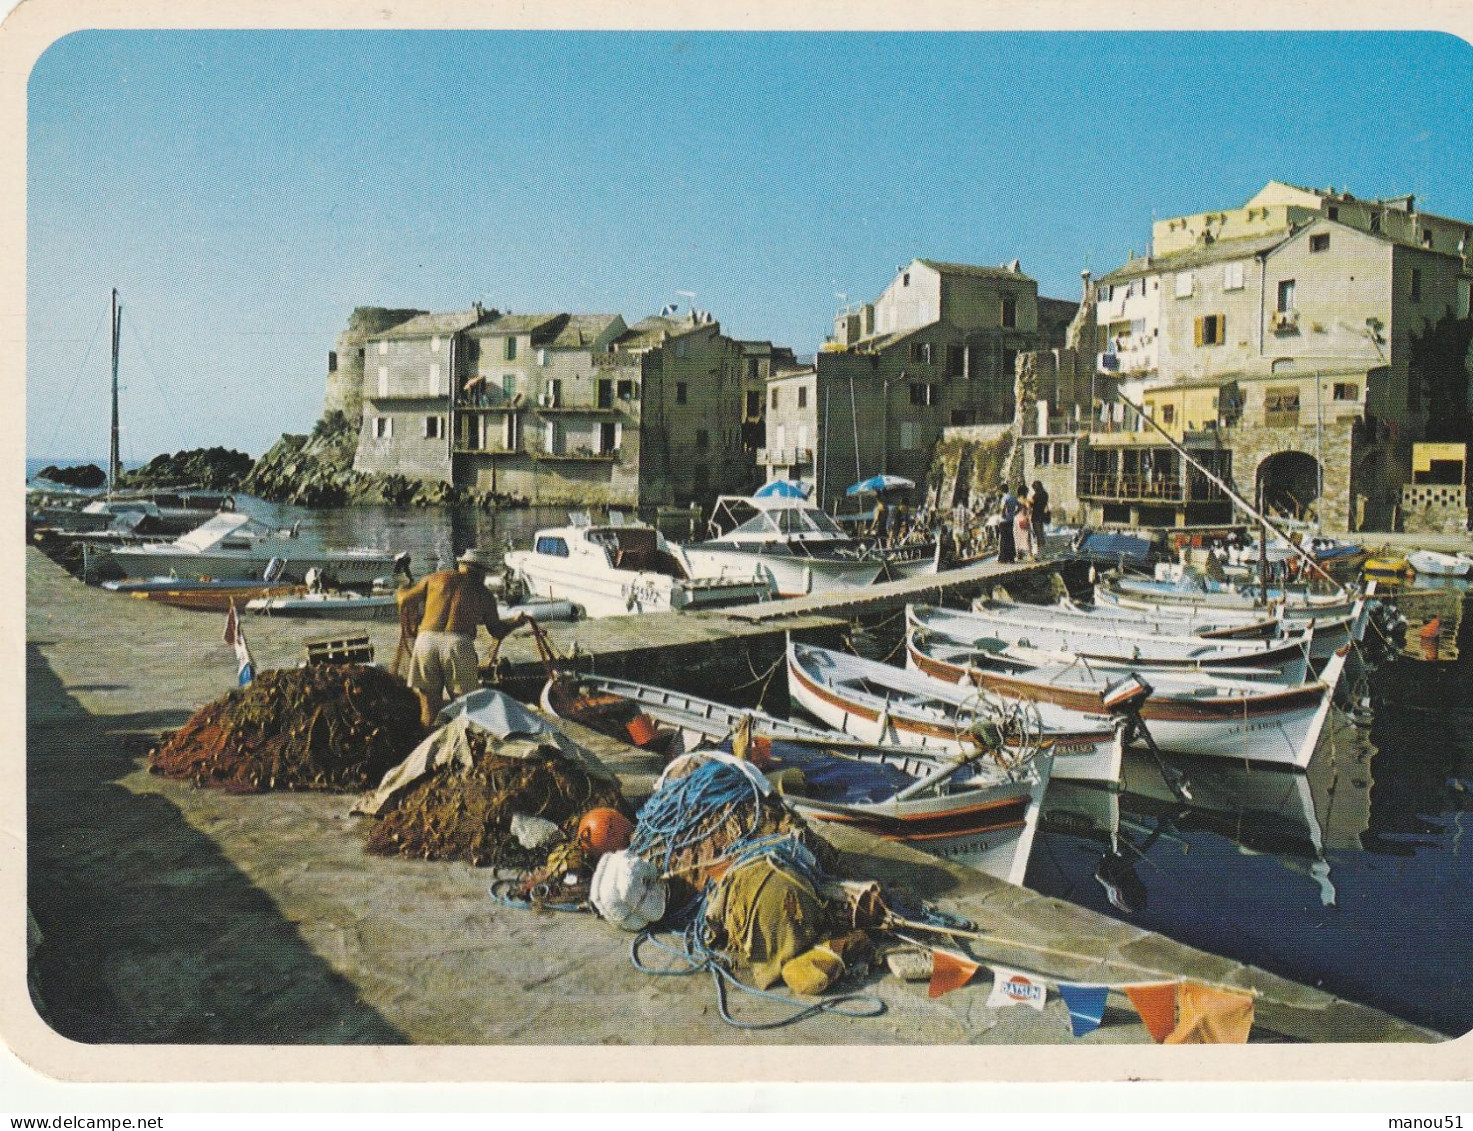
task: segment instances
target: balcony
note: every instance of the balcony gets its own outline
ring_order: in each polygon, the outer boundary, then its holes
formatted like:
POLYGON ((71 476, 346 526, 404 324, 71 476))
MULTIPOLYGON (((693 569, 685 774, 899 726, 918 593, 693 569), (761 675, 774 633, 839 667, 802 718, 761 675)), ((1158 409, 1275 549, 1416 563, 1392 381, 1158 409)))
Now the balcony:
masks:
POLYGON ((482 389, 478 391, 464 390, 456 400, 456 409, 462 411, 509 412, 522 410, 529 407, 526 398, 519 393, 508 397, 502 390, 482 389))
POLYGON ((1081 472, 1078 481, 1078 494, 1082 497, 1105 501, 1153 503, 1205 502, 1221 500, 1226 497, 1218 486, 1194 473, 1185 488, 1176 472, 1154 474, 1095 472, 1081 472))
POLYGON ((594 452, 589 449, 578 449, 571 451, 554 453, 538 450, 531 453, 535 460, 543 462, 613 462, 620 458, 622 453, 618 450, 607 452, 594 452))
POLYGON ((1297 333, 1299 326, 1299 314, 1297 310, 1281 310, 1272 313, 1270 324, 1272 332, 1278 334, 1297 333))
POLYGON ((491 448, 484 448, 456 446, 453 450, 454 455, 498 457, 513 456, 524 456, 528 454, 528 450, 524 447, 512 448, 497 447, 491 448))
POLYGON ((813 463, 813 449, 809 448, 757 448, 756 453, 756 463, 765 466, 796 466, 813 463))

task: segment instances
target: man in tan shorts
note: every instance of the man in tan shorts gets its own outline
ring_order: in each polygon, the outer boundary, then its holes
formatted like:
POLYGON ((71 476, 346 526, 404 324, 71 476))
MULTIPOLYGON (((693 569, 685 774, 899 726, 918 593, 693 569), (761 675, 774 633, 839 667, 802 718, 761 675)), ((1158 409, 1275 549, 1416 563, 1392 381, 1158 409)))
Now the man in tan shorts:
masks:
POLYGON ((532 618, 524 613, 508 622, 500 620, 495 597, 485 584, 485 573, 492 563, 486 552, 472 548, 457 558, 457 569, 431 573, 415 585, 399 590, 397 598, 402 618, 423 606, 410 664, 408 682, 422 697, 422 721, 427 728, 432 726, 447 693, 453 699, 479 687, 475 633, 483 623, 498 643, 520 626, 530 623, 532 618))

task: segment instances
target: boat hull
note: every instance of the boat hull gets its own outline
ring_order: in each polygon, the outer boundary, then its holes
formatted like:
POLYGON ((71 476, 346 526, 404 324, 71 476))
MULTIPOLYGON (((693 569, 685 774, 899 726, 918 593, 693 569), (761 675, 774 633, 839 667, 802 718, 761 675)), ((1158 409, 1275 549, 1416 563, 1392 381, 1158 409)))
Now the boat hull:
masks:
POLYGON ((755 570, 767 580, 777 597, 793 597, 869 586, 877 580, 886 564, 880 559, 812 557, 736 547, 712 547, 707 544, 685 546, 686 555, 693 565, 704 572, 734 571, 749 572, 755 570))

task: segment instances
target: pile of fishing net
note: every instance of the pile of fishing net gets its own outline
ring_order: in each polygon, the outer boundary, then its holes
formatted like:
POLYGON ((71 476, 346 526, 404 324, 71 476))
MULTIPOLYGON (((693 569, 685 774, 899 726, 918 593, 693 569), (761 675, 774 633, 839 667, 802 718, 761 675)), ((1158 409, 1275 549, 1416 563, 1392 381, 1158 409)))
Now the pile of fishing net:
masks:
POLYGON ((427 859, 454 859, 484 865, 526 869, 544 864, 551 849, 574 842, 582 815, 595 808, 626 809, 617 780, 595 759, 505 694, 486 688, 452 704, 449 720, 385 778, 378 791, 358 804, 356 811, 380 817, 367 836, 369 852, 427 859))
POLYGON ((301 668, 264 671, 249 684, 205 706, 150 754, 154 772, 237 793, 273 790, 360 790, 376 782, 411 750, 423 735, 415 693, 381 669, 359 665, 311 665, 301 668))

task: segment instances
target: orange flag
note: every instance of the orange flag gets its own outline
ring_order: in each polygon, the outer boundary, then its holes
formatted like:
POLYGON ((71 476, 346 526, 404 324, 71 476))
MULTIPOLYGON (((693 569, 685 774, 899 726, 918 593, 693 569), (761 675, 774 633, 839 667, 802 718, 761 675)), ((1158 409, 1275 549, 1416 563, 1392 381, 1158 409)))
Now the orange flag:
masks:
POLYGON ((928 997, 935 998, 967 984, 980 968, 980 964, 971 961, 963 956, 941 949, 934 949, 933 954, 933 973, 929 984, 928 997))
POLYGON ((1254 1014, 1254 1000, 1251 995, 1214 989, 1187 981, 1178 988, 1179 1024, 1162 1042, 1168 1044, 1246 1043, 1253 1024, 1254 1014))
POLYGON ((1125 992, 1141 1017, 1154 1042, 1161 1043, 1176 1029, 1176 993, 1177 987, 1175 983, 1130 986, 1125 987, 1125 992))

